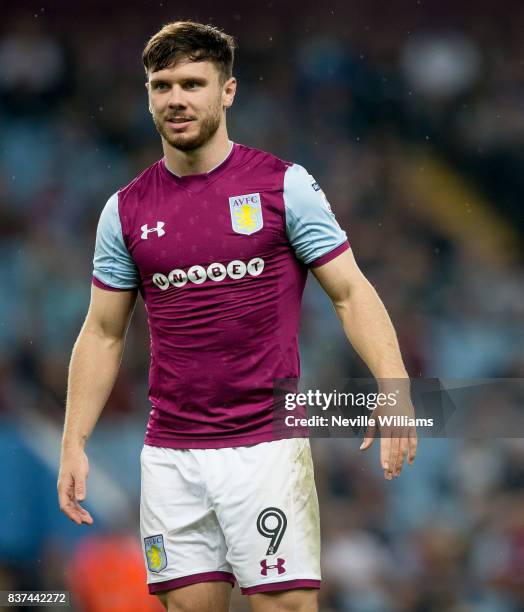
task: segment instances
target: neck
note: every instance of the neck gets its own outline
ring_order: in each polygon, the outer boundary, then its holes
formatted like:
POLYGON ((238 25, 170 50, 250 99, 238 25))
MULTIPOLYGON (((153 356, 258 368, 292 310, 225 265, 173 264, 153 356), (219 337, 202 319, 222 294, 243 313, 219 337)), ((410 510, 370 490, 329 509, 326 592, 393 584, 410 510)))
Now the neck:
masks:
POLYGON ((229 139, 225 126, 221 125, 209 141, 197 149, 189 151, 181 151, 174 148, 162 138, 162 144, 167 168, 179 176, 207 173, 222 162, 226 158, 232 147, 232 143, 229 139))

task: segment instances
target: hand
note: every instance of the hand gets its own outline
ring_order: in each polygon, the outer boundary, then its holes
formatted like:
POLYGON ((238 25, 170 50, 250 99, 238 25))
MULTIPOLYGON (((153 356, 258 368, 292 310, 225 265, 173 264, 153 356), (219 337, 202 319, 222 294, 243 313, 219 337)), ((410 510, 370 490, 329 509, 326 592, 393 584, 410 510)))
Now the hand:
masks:
POLYGON ((87 456, 83 449, 64 451, 62 455, 59 475, 57 487, 60 509, 66 516, 79 525, 85 523, 91 525, 94 521, 88 511, 81 507, 80 502, 86 498, 86 482, 89 470, 89 465, 87 456))
POLYGON ((418 441, 415 426, 409 425, 381 424, 379 417, 394 416, 400 417, 400 424, 403 416, 414 420, 415 414, 409 393, 403 393, 396 407, 378 406, 372 413, 372 417, 375 421, 375 426, 369 426, 359 450, 365 451, 372 446, 378 429, 380 430, 381 443, 380 460, 386 481, 399 476, 405 461, 411 466, 415 459, 418 441))

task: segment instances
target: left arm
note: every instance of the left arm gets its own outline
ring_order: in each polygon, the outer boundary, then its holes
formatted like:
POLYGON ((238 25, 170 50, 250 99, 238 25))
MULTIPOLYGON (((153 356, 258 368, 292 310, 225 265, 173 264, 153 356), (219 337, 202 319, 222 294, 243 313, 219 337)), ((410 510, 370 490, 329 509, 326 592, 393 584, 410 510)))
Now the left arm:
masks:
MULTIPOLYGON (((409 379, 403 363, 395 331, 388 314, 376 291, 357 266, 351 250, 346 251, 322 266, 312 269, 315 276, 332 301, 347 338, 364 361, 382 388, 387 384, 387 379, 396 379, 395 386, 399 387, 399 379, 406 379, 403 397, 403 408, 409 417, 415 416, 409 394, 409 379)), ((406 455, 411 466, 415 458, 417 442, 415 427, 395 428, 395 434, 381 430, 381 462, 386 480, 399 475, 406 455)), ((368 432, 360 449, 366 451, 374 442, 374 433, 368 432)))
POLYGON ((408 378, 402 359, 395 331, 388 314, 376 291, 360 270, 357 265, 351 250, 346 251, 326 264, 311 270, 332 301, 347 338, 368 367, 375 378, 380 379, 394 378, 399 379, 408 378))
MULTIPOLYGON (((386 311, 376 292, 360 271, 349 248, 346 235, 337 222, 325 195, 316 181, 302 166, 295 164, 287 168, 284 178, 283 193, 287 237, 298 259, 311 266, 316 277, 333 302, 347 337, 377 379, 382 392, 389 385, 388 380, 394 379, 395 387, 404 391, 398 403, 408 416, 414 417, 409 391, 409 381, 401 356, 394 328, 386 311)), ((381 462, 387 480, 400 474, 404 459, 409 452, 408 463, 412 463, 415 457, 416 441, 415 428, 395 428, 395 435, 392 429, 381 426, 381 462)), ((375 438, 369 429, 360 450, 369 448, 375 438)))

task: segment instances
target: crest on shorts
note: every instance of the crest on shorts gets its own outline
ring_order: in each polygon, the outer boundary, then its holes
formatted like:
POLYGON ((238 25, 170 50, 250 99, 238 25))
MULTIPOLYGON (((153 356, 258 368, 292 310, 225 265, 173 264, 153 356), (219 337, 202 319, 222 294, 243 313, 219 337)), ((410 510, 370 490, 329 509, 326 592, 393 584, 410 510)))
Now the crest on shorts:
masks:
POLYGON ((261 200, 259 193, 248 194, 230 197, 229 202, 232 226, 232 229, 237 233, 246 235, 250 235, 260 230, 263 226, 263 222, 261 200))
POLYGON ((154 573, 158 573, 167 567, 167 557, 164 545, 163 536, 161 534, 144 538, 145 549, 145 553, 147 561, 147 566, 150 571, 154 573))

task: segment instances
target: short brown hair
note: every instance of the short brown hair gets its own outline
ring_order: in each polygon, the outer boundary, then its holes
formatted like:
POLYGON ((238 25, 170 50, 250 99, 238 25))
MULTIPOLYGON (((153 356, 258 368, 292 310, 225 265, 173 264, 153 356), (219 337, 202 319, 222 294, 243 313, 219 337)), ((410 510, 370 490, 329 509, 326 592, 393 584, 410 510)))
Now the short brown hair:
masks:
POLYGON ((187 58, 192 61, 211 61, 217 66, 223 83, 232 76, 232 71, 236 44, 233 37, 210 25, 206 25, 190 21, 176 21, 166 25, 150 38, 142 54, 142 59, 146 73, 158 71, 173 66, 182 58, 187 58))

